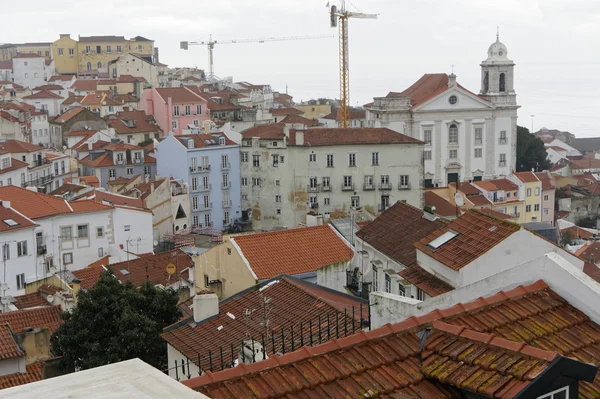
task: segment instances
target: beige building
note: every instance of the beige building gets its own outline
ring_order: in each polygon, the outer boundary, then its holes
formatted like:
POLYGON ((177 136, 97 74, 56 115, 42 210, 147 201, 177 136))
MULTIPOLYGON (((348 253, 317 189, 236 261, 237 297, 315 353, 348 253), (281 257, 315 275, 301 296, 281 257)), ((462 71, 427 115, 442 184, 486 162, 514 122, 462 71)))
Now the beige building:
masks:
POLYGON ((56 72, 62 74, 74 74, 78 72, 78 60, 77 55, 78 45, 77 41, 71 38, 69 34, 60 34, 59 39, 52 43, 52 53, 56 72))
POLYGON ((423 204, 423 143, 416 139, 382 128, 334 129, 318 129, 299 130, 289 129, 285 124, 260 125, 242 132, 241 169, 242 210, 248 213, 254 230, 270 230, 276 227, 292 228, 306 222, 306 213, 321 215, 325 220, 348 217, 351 208, 363 208, 371 214, 381 212, 398 201, 405 201, 414 206, 421 208, 423 204))
POLYGON ((158 77, 159 71, 159 67, 151 62, 147 59, 130 53, 122 55, 108 63, 108 68, 109 76, 113 79, 117 79, 124 75, 145 79, 148 83, 155 87, 159 87, 159 82, 158 77))
POLYGON ((316 104, 312 105, 308 104, 304 104, 302 105, 295 105, 294 108, 302 111, 305 118, 312 119, 318 119, 330 114, 332 110, 331 104, 316 104))

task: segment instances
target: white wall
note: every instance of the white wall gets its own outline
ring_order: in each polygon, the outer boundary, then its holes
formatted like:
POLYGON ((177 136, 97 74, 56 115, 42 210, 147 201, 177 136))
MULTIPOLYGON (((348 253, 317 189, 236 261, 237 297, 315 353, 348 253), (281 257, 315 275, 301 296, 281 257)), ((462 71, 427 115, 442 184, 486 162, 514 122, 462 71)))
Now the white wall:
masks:
POLYGON ((31 129, 32 139, 31 137, 32 144, 41 145, 45 147, 49 147, 51 142, 50 128, 48 120, 47 115, 44 114, 40 115, 35 115, 31 117, 31 129))
POLYGON ((41 266, 38 266, 36 260, 36 249, 34 232, 35 228, 31 227, 7 232, 0 234, 0 256, 2 272, 2 281, 6 275, 5 281, 9 287, 7 294, 12 296, 25 294, 24 288, 18 289, 17 284, 17 275, 24 275, 26 283, 36 281, 42 272, 41 266), (27 255, 18 257, 17 242, 27 241, 27 255), (9 244, 9 259, 3 261, 3 243, 9 244))
POLYGON ((120 208, 114 208, 113 218, 115 246, 120 247, 121 244, 126 251, 128 241, 129 243, 129 252, 136 254, 148 253, 153 251, 153 240, 152 213, 148 211, 140 211, 132 209, 120 208))
POLYGON ((45 60, 43 56, 38 57, 19 57, 13 58, 13 75, 14 83, 24 86, 31 89, 45 84, 45 60))

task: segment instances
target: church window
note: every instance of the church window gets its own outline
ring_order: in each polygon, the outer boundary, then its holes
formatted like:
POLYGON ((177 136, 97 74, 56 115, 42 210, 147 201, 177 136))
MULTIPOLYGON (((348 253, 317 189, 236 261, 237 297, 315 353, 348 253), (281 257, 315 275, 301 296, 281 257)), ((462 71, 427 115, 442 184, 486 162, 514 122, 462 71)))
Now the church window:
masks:
POLYGON ((486 71, 484 74, 483 87, 484 85, 484 92, 488 92, 489 88, 489 72, 486 71))
POLYGON ((455 105, 458 101, 458 100, 457 96, 453 95, 449 97, 449 100, 448 100, 451 105, 455 105))
POLYGON ((506 81, 505 74, 503 73, 501 73, 499 79, 499 91, 501 92, 505 92, 505 88, 506 84, 505 79, 506 81))
POLYGON ((482 158, 482 148, 476 148, 474 151, 474 157, 477 158, 482 158))
POLYGON ((476 127, 475 130, 475 143, 476 145, 480 145, 482 144, 483 128, 481 127, 476 127))
POLYGON ((458 144, 458 128, 456 124, 451 124, 449 128, 449 136, 448 140, 449 144, 458 144))
POLYGON ((424 132, 424 137, 423 141, 427 144, 431 144, 432 138, 432 130, 430 129, 425 129, 424 132))

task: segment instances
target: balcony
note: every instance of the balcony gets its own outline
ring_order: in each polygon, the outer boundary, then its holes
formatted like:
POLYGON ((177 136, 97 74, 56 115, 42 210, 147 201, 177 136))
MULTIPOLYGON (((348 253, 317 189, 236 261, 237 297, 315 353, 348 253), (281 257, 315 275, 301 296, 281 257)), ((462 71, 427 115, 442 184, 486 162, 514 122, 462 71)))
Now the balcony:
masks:
POLYGON ((222 203, 223 208, 230 208, 232 205, 232 201, 230 200, 223 200, 222 203))
POLYGON ((330 192, 331 190, 331 186, 329 185, 321 185, 321 191, 324 192, 330 192))
POLYGON ((380 191, 381 190, 391 190, 392 188, 392 184, 390 183, 381 183, 378 186, 380 191))
POLYGON ((222 163, 221 166, 221 170, 229 170, 231 168, 231 164, 229 163, 222 163))
POLYGON ((404 183, 400 182, 398 185, 398 189, 401 190, 410 190, 411 186, 410 183, 404 183))
POLYGON ((225 183, 222 183, 222 189, 230 189, 231 187, 231 183, 229 182, 225 183))
POLYGON ((318 192, 319 190, 319 185, 308 185, 307 188, 307 192, 314 193, 318 192))
POLYGON ((505 200, 505 198, 503 197, 495 197, 497 198, 493 198, 493 202, 504 202, 505 200))
POLYGON ((209 203, 205 204, 204 205, 203 203, 199 210, 200 211, 204 211, 211 210, 212 208, 212 202, 209 203))
POLYGON ((211 168, 210 165, 202 165, 204 166, 194 167, 190 167, 190 172, 195 173, 205 173, 210 172, 211 168))
POLYGON ((212 184, 208 184, 207 186, 200 186, 196 191, 200 192, 204 192, 209 191, 212 189, 212 184))
POLYGON ((370 191, 375 190, 375 185, 372 183, 364 183, 363 186, 363 190, 366 191, 370 191))
POLYGON ((354 183, 351 183, 347 184, 343 183, 342 186, 342 191, 353 191, 355 190, 355 186, 354 183))

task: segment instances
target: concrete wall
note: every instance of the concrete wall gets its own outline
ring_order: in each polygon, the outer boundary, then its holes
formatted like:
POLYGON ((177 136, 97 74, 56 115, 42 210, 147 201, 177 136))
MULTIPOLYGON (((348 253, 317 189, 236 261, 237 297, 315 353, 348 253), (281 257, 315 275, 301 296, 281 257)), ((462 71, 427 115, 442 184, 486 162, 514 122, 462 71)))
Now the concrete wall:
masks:
POLYGON ((19 57, 13 58, 13 81, 15 83, 28 88, 34 88, 45 84, 45 77, 44 73, 45 67, 45 60, 43 56, 38 57, 19 57))

